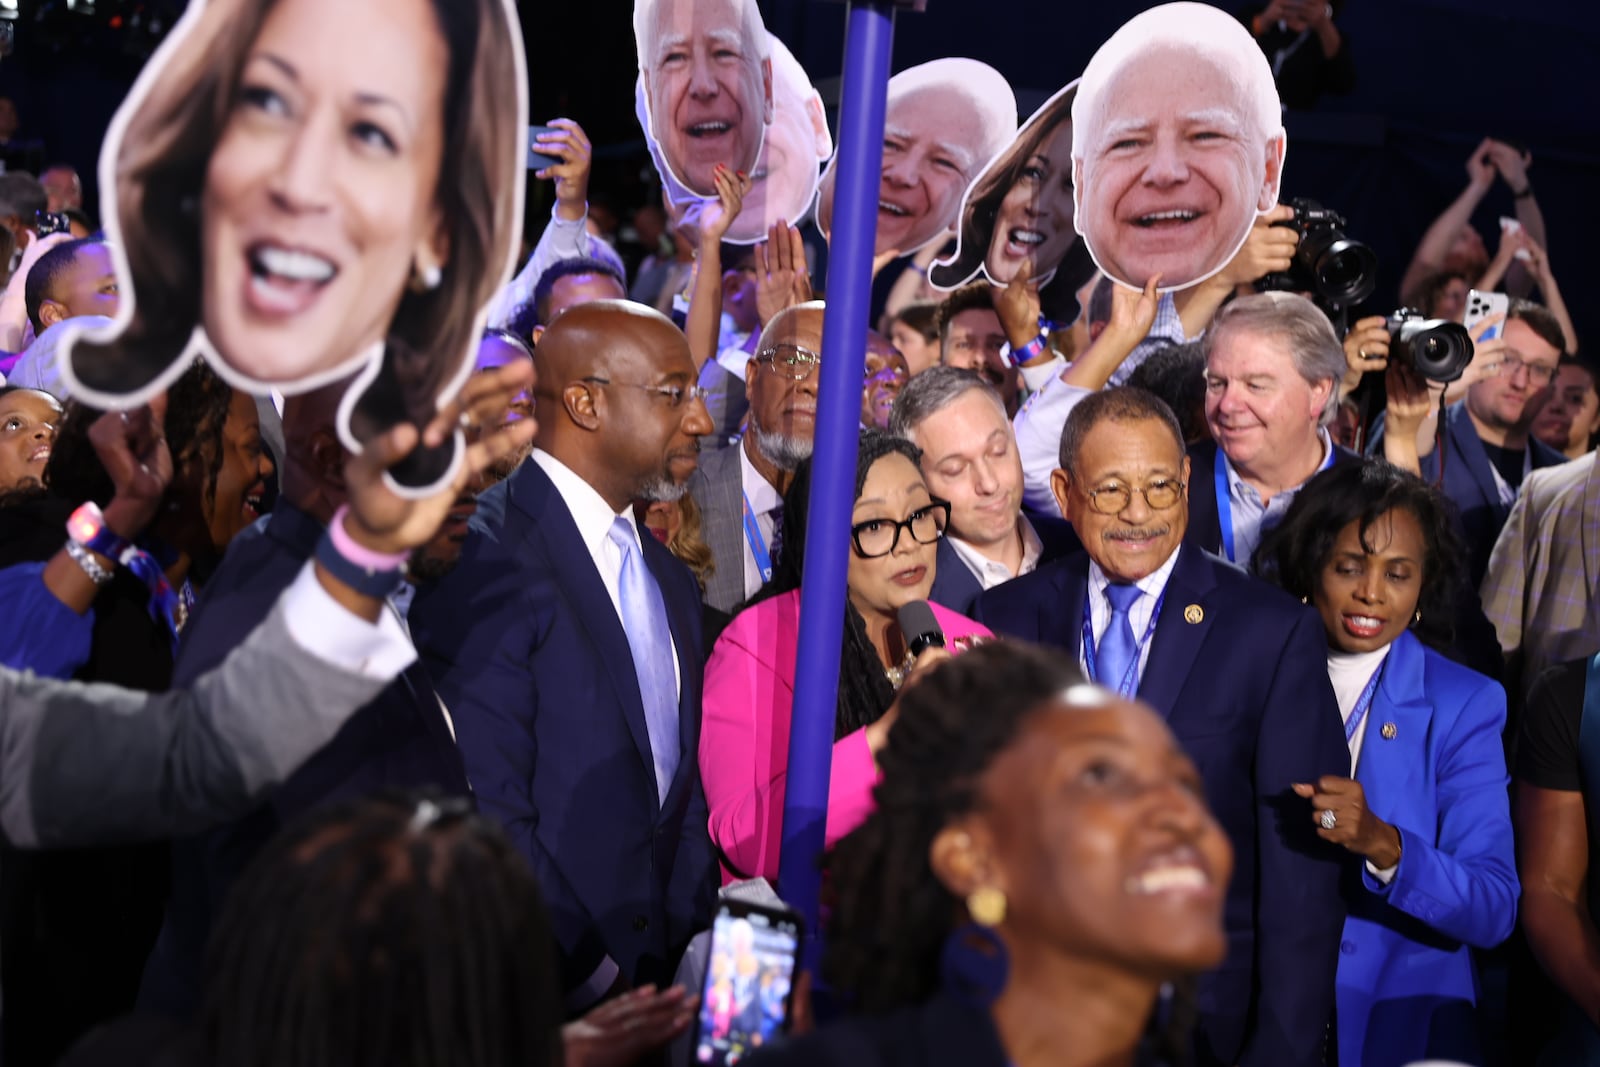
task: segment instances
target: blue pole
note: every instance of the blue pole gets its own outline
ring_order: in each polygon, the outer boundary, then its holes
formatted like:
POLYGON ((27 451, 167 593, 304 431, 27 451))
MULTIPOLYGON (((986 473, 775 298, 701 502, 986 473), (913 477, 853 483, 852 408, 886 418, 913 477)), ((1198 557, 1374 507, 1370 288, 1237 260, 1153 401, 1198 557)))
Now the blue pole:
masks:
POLYGON ((815 974, 818 957, 819 857, 823 850, 846 599, 846 579, 866 333, 869 325, 873 261, 880 187, 887 82, 890 72, 893 14, 887 3, 868 1, 848 7, 834 199, 811 494, 805 538, 806 547, 780 867, 781 896, 806 918, 805 966, 815 974))

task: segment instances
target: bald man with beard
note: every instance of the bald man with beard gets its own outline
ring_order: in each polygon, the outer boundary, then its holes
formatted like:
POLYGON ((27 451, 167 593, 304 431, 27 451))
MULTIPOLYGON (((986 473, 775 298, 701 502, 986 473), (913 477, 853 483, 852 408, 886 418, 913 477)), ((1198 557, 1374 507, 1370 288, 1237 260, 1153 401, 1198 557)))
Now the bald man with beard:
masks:
POLYGON ((569 1010, 579 1011, 624 988, 652 981, 667 986, 689 937, 709 923, 717 878, 697 764, 703 648, 698 587, 691 572, 651 536, 639 536, 633 501, 674 499, 684 491, 675 474, 713 426, 696 384, 696 370, 686 338, 665 316, 640 304, 605 299, 572 307, 549 326, 536 348, 535 416, 539 427, 532 456, 511 477, 486 493, 457 569, 435 587, 421 592, 411 614, 418 646, 454 716, 461 747, 481 809, 496 818, 539 877, 558 943, 569 1010))

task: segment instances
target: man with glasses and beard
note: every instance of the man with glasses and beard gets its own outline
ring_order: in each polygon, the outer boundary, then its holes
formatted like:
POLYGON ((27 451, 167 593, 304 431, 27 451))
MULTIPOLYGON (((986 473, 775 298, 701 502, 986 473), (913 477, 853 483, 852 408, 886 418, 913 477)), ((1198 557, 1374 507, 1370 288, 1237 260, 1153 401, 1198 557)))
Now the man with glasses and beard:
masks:
POLYGON ((782 525, 782 499, 800 462, 812 454, 825 304, 815 301, 787 308, 769 320, 746 367, 745 386, 750 412, 739 446, 705 453, 687 488, 702 512, 703 534, 716 566, 705 586, 704 604, 730 615, 769 579, 780 548, 776 536, 782 525))
POLYGON ((697 762, 704 653, 697 583, 688 568, 635 524, 634 501, 673 499, 684 491, 672 471, 712 429, 686 338, 665 316, 640 304, 602 299, 572 307, 549 325, 536 348, 535 450, 512 476, 489 491, 454 572, 419 594, 410 615, 418 647, 454 717, 457 738, 480 810, 497 819, 539 878, 550 906, 569 1009, 578 1012, 621 990, 652 981, 667 986, 688 938, 708 924, 717 880, 697 762))
POLYGON ((1342 859, 1316 838, 1311 819, 1279 810, 1293 799, 1289 787, 1331 775, 1349 777, 1350 759, 1326 665, 1326 638, 1315 611, 1186 542, 1190 464, 1177 420, 1163 402, 1145 391, 1123 386, 1090 395, 1073 408, 1064 429, 1051 489, 1086 549, 980 594, 971 614, 997 634, 1054 646, 1080 659, 1092 681, 1156 708, 1200 770, 1209 804, 1232 841, 1237 863, 1225 906, 1230 950, 1224 965, 1199 980, 1195 1062, 1205 1065, 1321 1065, 1345 911, 1339 892, 1342 859))

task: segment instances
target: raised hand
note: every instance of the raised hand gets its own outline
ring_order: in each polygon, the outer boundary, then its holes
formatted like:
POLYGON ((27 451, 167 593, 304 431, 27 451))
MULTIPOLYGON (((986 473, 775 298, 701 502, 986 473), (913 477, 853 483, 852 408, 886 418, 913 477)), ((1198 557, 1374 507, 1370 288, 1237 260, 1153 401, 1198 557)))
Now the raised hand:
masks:
POLYGON ((1497 172, 1491 157, 1491 150, 1496 142, 1486 137, 1474 150, 1467 162, 1466 167, 1469 177, 1469 183, 1485 190, 1493 184, 1497 172))
POLYGON ((1523 152, 1510 145, 1492 139, 1487 141, 1487 158, 1493 169, 1513 191, 1525 189, 1528 184, 1527 170, 1531 164, 1531 154, 1523 152))
POLYGON ((136 539, 154 517, 172 479, 173 461, 164 437, 165 394, 161 394, 144 407, 129 411, 105 413, 91 425, 88 436, 99 460, 114 485, 114 496, 103 513, 110 530, 126 540, 136 539))
POLYGON ((1010 344, 1016 348, 1031 342, 1039 333, 1040 303, 1037 283, 1032 281, 1032 260, 1024 260, 1007 286, 995 293, 994 306, 1010 344))
POLYGON ((700 215, 700 239, 702 244, 709 242, 721 242, 742 208, 743 199, 751 187, 752 179, 743 172, 735 172, 726 166, 719 163, 714 169, 713 178, 717 196, 715 201, 706 204, 700 215))
POLYGON ((532 363, 519 359, 505 366, 471 376, 455 399, 444 406, 422 434, 410 423, 402 423, 368 442, 363 452, 348 459, 345 466, 349 508, 345 521, 346 531, 360 545, 382 554, 406 554, 430 541, 468 483, 498 460, 530 444, 538 430, 534 417, 502 425, 503 415, 517 395, 533 388, 535 373, 532 363), (383 475, 418 446, 419 440, 431 447, 441 446, 462 423, 486 430, 478 440, 467 446, 462 466, 452 484, 426 497, 415 498, 395 493, 383 475))
POLYGON ((1347 394, 1358 386, 1363 374, 1370 372, 1380 372, 1387 369, 1390 338, 1386 319, 1382 316, 1372 316, 1358 320, 1352 325, 1342 342, 1347 367, 1347 371, 1342 383, 1342 391, 1347 394))
POLYGON ((1244 243, 1221 273, 1223 279, 1232 286, 1253 284, 1268 273, 1283 272, 1290 269, 1299 238, 1298 233, 1291 227, 1274 224, 1291 220, 1295 213, 1293 208, 1284 204, 1280 204, 1256 219, 1244 243))
POLYGON ((780 219, 770 228, 767 241, 756 246, 757 288, 756 292, 758 317, 763 326, 783 309, 812 300, 813 292, 806 260, 804 245, 798 229, 780 219))
POLYGON ((591 164, 591 146, 586 134, 577 123, 569 119, 557 118, 548 123, 555 131, 538 135, 533 146, 535 151, 560 158, 563 161, 535 173, 537 178, 554 180, 558 211, 563 218, 573 219, 582 218, 587 209, 586 200, 591 164))

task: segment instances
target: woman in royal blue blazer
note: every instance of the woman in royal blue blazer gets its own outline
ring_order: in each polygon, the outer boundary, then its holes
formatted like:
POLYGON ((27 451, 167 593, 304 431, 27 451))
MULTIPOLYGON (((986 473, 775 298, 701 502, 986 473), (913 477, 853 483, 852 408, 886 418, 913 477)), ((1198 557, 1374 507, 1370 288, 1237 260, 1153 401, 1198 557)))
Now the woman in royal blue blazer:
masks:
POLYGON ((1449 642, 1450 593, 1464 556, 1442 497, 1421 480, 1380 460, 1331 467, 1307 484, 1254 557, 1256 571, 1318 608, 1329 636, 1329 670, 1351 746, 1352 776, 1296 785, 1320 834, 1354 854, 1346 886, 1348 910, 1336 976, 1337 1048, 1340 1067, 1387 1067, 1429 1058, 1481 1063, 1472 948, 1491 948, 1511 934, 1519 895, 1501 735, 1506 715, 1506 695, 1497 683, 1448 660, 1435 649, 1449 642))

